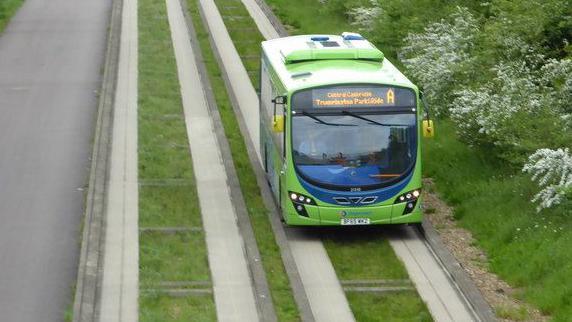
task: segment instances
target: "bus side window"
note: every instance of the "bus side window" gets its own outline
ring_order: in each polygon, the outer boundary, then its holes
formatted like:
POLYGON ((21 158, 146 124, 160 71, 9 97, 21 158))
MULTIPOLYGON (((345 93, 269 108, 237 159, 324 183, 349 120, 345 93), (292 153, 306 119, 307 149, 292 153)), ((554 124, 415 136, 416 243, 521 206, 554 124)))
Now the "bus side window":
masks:
POLYGON ((273 99, 271 101, 273 104, 272 117, 270 124, 273 124, 274 121, 283 122, 282 127, 282 132, 273 132, 274 142, 275 142, 282 157, 285 157, 285 148, 284 146, 285 142, 284 138, 285 132, 285 117, 284 112, 285 108, 285 104, 280 104, 277 100, 274 104, 274 100, 281 98, 283 99, 285 97, 278 97, 276 89, 272 85, 272 95, 273 99))
POLYGON ((275 113, 278 115, 284 115, 284 105, 280 104, 276 105, 276 112, 275 112, 273 100, 278 95, 276 89, 271 79, 267 65, 264 59, 262 59, 261 66, 260 91, 260 96, 261 112, 260 117, 263 121, 264 125, 269 131, 271 134, 273 143, 284 158, 284 132, 280 133, 274 133, 272 129, 275 113))
POLYGON ((261 66, 261 83, 260 90, 261 94, 260 100, 262 109, 260 117, 263 118, 264 122, 267 126, 271 126, 272 123, 273 105, 271 101, 273 97, 273 93, 271 81, 269 76, 268 71, 266 64, 263 59, 261 66))

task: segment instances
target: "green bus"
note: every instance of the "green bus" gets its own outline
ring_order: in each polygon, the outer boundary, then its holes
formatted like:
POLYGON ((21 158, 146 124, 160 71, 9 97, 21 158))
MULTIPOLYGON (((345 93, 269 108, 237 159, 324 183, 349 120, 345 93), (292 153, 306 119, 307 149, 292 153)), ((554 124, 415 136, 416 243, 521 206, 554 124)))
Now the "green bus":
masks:
POLYGON ((433 125, 425 108, 418 88, 391 64, 377 48, 359 34, 344 33, 340 35, 306 35, 281 38, 262 42, 260 85, 260 154, 273 195, 280 206, 285 223, 291 225, 359 225, 421 223, 422 218, 421 205, 421 135, 432 137, 433 125))

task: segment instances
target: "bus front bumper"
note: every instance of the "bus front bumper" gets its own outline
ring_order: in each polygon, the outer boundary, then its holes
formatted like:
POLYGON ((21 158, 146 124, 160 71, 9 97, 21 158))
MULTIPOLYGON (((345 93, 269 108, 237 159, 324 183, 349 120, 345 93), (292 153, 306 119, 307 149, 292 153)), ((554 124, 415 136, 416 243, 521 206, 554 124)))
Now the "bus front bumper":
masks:
POLYGON ((285 210, 285 221, 287 225, 324 226, 349 225, 372 225, 391 224, 420 223, 422 220, 422 214, 419 206, 421 202, 418 202, 415 208, 409 213, 405 213, 405 203, 392 205, 364 207, 333 207, 323 206, 305 205, 302 212, 296 210, 292 204, 285 210))

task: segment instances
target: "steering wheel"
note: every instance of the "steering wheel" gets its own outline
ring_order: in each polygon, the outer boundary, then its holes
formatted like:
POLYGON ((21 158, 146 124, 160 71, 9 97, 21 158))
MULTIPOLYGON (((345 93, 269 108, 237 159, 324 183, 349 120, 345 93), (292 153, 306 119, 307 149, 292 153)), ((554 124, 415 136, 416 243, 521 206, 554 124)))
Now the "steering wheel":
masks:
POLYGON ((344 155, 343 157, 343 153, 339 152, 337 156, 334 158, 334 162, 335 162, 340 165, 345 166, 347 163, 347 159, 344 155))
POLYGON ((379 160, 378 156, 375 152, 371 152, 373 153, 368 154, 367 164, 377 164, 379 160))

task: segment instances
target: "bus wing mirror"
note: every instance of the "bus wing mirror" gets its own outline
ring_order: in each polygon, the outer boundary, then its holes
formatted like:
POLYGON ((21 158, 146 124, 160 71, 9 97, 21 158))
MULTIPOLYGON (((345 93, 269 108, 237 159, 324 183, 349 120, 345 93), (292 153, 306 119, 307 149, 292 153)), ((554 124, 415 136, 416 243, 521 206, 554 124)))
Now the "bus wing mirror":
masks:
POLYGON ((287 96, 278 96, 273 99, 272 98, 272 103, 277 104, 283 105, 287 103, 287 96))
POLYGON ((433 120, 423 120, 422 122, 422 126, 423 136, 427 138, 433 138, 434 136, 434 127, 433 120))
POLYGON ((280 133, 284 132, 284 115, 275 115, 273 119, 273 132, 276 133, 280 133))

